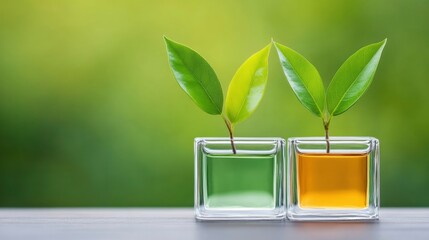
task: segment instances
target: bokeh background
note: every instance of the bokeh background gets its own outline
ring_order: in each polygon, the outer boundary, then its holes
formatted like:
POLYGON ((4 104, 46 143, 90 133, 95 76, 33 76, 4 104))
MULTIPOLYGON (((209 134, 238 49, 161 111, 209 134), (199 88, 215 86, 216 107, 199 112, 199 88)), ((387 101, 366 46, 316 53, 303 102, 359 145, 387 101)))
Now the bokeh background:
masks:
MULTIPOLYGON (((428 105, 429 35, 429 0, 320 1, 265 0, 261 1, 142 0, 102 1, 73 0, 55 1, 51 0, 13 1, 0 0, 0 206, 193 206, 193 138, 200 136, 227 136, 227 131, 220 117, 208 115, 199 110, 178 86, 169 68, 162 36, 166 35, 199 51, 215 69, 225 91, 235 71, 245 59, 268 43, 272 38, 302 53, 319 69, 326 86, 336 70, 347 57, 362 46, 389 38, 373 84, 360 101, 344 115, 334 118, 331 127, 332 135, 370 135, 380 139, 382 148, 381 183, 381 206, 429 206, 429 109, 428 105)), ((282 137, 323 135, 322 122, 301 106, 287 84, 273 51, 270 58, 269 80, 265 97, 254 115, 236 128, 236 136, 277 136, 282 137)))

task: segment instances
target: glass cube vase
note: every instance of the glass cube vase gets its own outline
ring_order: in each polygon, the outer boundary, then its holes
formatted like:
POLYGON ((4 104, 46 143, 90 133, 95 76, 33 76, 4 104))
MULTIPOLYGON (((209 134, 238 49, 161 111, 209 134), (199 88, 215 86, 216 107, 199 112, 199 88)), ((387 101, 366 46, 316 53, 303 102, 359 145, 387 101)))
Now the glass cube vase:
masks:
POLYGON ((319 220, 374 220, 379 218, 379 166, 380 162, 379 141, 371 137, 331 137, 329 141, 329 153, 327 153, 327 141, 321 137, 288 139, 287 206, 287 218, 292 221, 319 220))
POLYGON ((285 141, 280 138, 235 138, 234 141, 237 151, 235 155, 232 150, 230 138, 195 138, 195 215, 198 220, 279 220, 284 219, 286 214, 285 204, 285 141))

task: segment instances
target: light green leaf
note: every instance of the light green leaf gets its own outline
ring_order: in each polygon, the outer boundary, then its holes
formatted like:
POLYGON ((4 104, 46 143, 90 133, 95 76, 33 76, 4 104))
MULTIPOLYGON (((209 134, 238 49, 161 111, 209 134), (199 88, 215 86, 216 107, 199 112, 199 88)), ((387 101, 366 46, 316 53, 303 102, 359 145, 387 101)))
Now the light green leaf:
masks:
POLYGON ((327 107, 331 116, 335 116, 344 112, 354 105, 358 99, 362 96, 371 83, 374 77, 381 55, 386 43, 387 39, 381 41, 381 42, 369 45, 362 48, 348 58, 338 70, 334 76, 327 90, 327 107))
POLYGON ((268 76, 268 60, 271 44, 256 53, 246 60, 240 67, 235 74, 229 86, 227 95, 225 109, 226 107, 226 114, 231 123, 235 124, 243 121, 249 117, 256 109, 260 102, 263 96, 268 76))
POLYGON ((164 37, 167 49, 170 66, 177 81, 181 87, 202 110, 210 114, 217 115, 222 113, 223 101, 223 95, 220 83, 214 71, 207 61, 196 52, 189 48, 164 37))
POLYGON ((325 103, 325 92, 322 80, 317 70, 308 60, 298 53, 287 47, 278 43, 274 43, 285 75, 292 89, 299 100, 306 108, 316 115, 322 117, 325 103))

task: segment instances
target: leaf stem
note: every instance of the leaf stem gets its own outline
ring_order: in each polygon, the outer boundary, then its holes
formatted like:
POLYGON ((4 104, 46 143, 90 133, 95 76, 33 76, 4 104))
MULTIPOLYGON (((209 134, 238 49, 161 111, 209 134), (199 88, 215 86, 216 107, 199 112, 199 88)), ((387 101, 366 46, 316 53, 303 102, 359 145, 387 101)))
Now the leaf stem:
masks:
POLYGON ((233 154, 237 154, 236 149, 234 141, 233 132, 233 127, 231 123, 228 119, 223 116, 222 117, 227 127, 229 132, 230 140, 233 153, 233 154))
POLYGON ((326 151, 328 155, 330 153, 330 149, 329 134, 329 127, 330 121, 328 120, 329 121, 324 121, 325 138, 326 142, 326 151))

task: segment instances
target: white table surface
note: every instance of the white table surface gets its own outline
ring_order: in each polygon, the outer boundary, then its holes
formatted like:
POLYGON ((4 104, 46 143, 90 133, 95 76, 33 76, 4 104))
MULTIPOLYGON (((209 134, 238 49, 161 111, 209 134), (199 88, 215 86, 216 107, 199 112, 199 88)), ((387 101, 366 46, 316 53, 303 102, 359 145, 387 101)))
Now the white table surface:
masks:
POLYGON ((145 240, 158 239, 162 240, 171 239, 183 239, 187 240, 200 239, 205 240, 216 239, 265 239, 269 240, 280 239, 330 239, 384 239, 388 240, 401 239, 410 240, 429 239, 429 208, 381 208, 381 220, 374 222, 314 222, 264 221, 233 221, 199 222, 194 219, 193 209, 189 208, 52 208, 30 209, 0 208, 0 240, 17 239, 49 240, 53 239, 58 240, 77 239, 81 240, 108 239, 134 239, 145 240))

